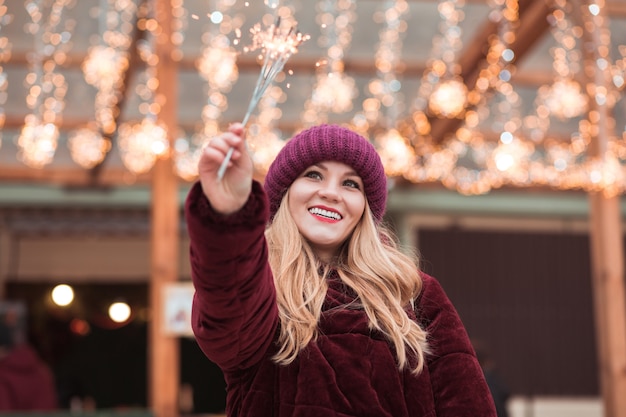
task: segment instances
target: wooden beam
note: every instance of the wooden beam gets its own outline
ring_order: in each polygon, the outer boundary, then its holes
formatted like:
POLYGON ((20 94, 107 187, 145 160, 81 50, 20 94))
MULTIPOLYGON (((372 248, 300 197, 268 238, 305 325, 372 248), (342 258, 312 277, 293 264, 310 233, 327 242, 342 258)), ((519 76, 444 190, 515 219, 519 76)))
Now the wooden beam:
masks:
MULTIPOLYGON (((152 171, 151 232, 151 259, 150 302, 152 314, 149 330, 149 391, 150 407, 155 417, 175 417, 179 415, 178 396, 180 381, 180 367, 179 342, 177 338, 165 333, 165 303, 164 294, 167 286, 178 280, 179 250, 179 218, 178 181, 173 169, 173 160, 170 153, 166 158, 158 160, 152 171)), ((177 128, 177 100, 178 84, 177 63, 172 57, 174 47, 171 41, 173 34, 171 0, 156 0, 155 18, 159 25, 155 45, 155 52, 158 58, 156 76, 159 82, 156 91, 156 101, 162 104, 158 119, 166 126, 172 150, 177 128)))
MULTIPOLYGON (((74 187, 94 187, 89 170, 76 166, 72 166, 54 167, 48 166, 42 169, 36 169, 23 165, 17 165, 12 167, 0 166, 0 181, 7 183, 28 183, 45 184, 74 187)), ((149 184, 153 174, 149 173, 137 175, 131 173, 125 168, 120 167, 118 168, 108 168, 103 171, 98 182, 98 186, 105 187, 127 185, 149 184)))
POLYGON ((622 0, 615 0, 611 1, 606 1, 606 15, 612 18, 626 18, 626 3, 622 0))

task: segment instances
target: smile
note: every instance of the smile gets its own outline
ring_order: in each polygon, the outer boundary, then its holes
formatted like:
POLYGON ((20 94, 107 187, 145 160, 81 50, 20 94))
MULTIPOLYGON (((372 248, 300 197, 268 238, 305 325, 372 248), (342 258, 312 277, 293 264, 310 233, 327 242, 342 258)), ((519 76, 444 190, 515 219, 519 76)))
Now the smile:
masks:
POLYGON ((316 215, 330 219, 335 220, 341 220, 342 216, 338 213, 326 210, 319 208, 315 207, 310 209, 309 210, 310 213, 316 215))

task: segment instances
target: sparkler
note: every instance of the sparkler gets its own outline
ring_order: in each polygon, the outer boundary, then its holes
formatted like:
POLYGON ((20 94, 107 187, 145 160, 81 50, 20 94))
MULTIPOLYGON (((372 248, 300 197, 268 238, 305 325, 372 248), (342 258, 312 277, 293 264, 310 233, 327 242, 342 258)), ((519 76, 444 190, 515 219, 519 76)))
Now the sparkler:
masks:
MULTIPOLYGON (((298 51, 298 46, 311 37, 309 35, 303 34, 296 29, 295 25, 290 27, 288 30, 283 30, 280 26, 281 20, 279 16, 275 22, 267 30, 262 30, 258 23, 252 27, 250 31, 252 35, 252 45, 244 49, 245 52, 261 49, 263 56, 263 64, 246 113, 242 122, 243 127, 247 124, 249 118, 267 89, 273 82, 276 77, 282 70, 285 64, 290 57, 298 51)), ((231 146, 228 151, 217 173, 218 180, 222 179, 234 150, 231 146)))

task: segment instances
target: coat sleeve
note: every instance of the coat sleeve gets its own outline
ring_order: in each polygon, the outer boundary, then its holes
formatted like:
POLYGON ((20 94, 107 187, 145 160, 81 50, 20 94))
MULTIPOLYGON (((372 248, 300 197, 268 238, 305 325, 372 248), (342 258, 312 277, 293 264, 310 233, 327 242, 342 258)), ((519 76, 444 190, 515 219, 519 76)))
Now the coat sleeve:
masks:
POLYGON ((272 342, 278 324, 278 316, 273 278, 267 259, 267 247, 264 235, 265 226, 269 215, 267 198, 259 182, 254 182, 249 200, 239 212, 226 216, 214 211, 202 191, 200 184, 196 183, 190 191, 185 204, 185 215, 190 241, 190 258, 192 278, 195 290, 192 308, 192 328, 197 341, 204 354, 225 371, 236 371, 250 368, 261 360, 272 342))
POLYGON ((440 285, 435 279, 423 273, 423 290, 418 301, 417 310, 420 321, 427 331, 431 351, 427 358, 427 364, 430 375, 434 396, 437 417, 497 417, 491 394, 465 328, 456 310, 440 285))

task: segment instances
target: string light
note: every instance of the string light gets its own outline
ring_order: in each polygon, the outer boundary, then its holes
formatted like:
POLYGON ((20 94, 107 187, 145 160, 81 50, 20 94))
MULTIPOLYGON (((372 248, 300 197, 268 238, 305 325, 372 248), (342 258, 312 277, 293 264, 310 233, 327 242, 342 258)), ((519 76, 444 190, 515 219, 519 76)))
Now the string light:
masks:
MULTIPOLYGON (((607 116, 596 109, 616 110, 626 83, 626 45, 619 46, 620 58, 614 63, 609 53, 612 47, 604 13, 605 1, 595 1, 583 9, 583 25, 575 27, 569 19, 572 6, 564 0, 556 0, 549 20, 556 45, 552 50, 554 81, 539 88, 534 108, 529 114, 522 114, 521 98, 515 90, 515 45, 519 15, 517 0, 490 0, 489 18, 499 26, 499 33, 490 39, 484 67, 479 69, 475 87, 468 92, 456 56, 462 47, 460 23, 464 20, 464 0, 443 0, 436 3, 441 20, 440 35, 436 36, 426 69, 406 120, 399 120, 406 112, 403 93, 401 39, 407 24, 403 17, 412 7, 405 1, 387 1, 374 17, 383 26, 375 59, 378 76, 369 82, 360 110, 349 120, 353 128, 375 142, 391 176, 399 176, 416 183, 437 181, 464 194, 482 193, 506 185, 525 187, 535 185, 566 189, 600 190, 614 195, 625 190, 623 166, 626 162, 626 128, 622 127, 616 136, 608 138, 607 149, 591 157, 587 155, 600 133, 599 121, 607 116), (584 73, 607 72, 610 85, 597 85, 593 80, 582 86, 582 51, 589 48, 580 44, 584 30, 597 36, 601 43, 593 62, 585 63, 584 73), (462 124, 450 137, 432 139, 430 123, 437 118, 459 118, 462 124), (577 131, 556 136, 557 123, 579 118, 577 131)), ((100 25, 98 45, 93 45, 81 67, 86 82, 97 89, 94 122, 69 134, 68 145, 73 160, 86 169, 98 164, 111 149, 109 138, 117 133, 121 160, 132 173, 147 172, 159 155, 169 153, 166 130, 156 123, 161 104, 153 97, 157 81, 154 69, 159 57, 154 56, 151 43, 160 26, 149 14, 150 1, 137 6, 134 0, 100 0, 100 8, 91 8, 100 25), (119 92, 129 65, 130 32, 136 27, 146 34, 138 40, 138 52, 146 67, 134 91, 140 98, 139 111, 144 119, 117 126, 119 92)), ((27 104, 31 110, 17 139, 18 158, 31 167, 42 168, 53 160, 59 139, 59 128, 68 86, 59 70, 66 60, 75 23, 63 16, 73 0, 50 0, 45 11, 42 3, 31 0, 25 2, 31 20, 24 28, 38 42, 29 56, 30 72, 25 79, 27 104)), ((215 0, 202 40, 205 47, 196 64, 199 75, 206 81, 206 101, 201 114, 202 122, 188 139, 184 131, 178 132, 173 152, 177 174, 189 182, 197 176, 196 167, 202 145, 221 130, 219 124, 228 105, 228 94, 238 77, 237 52, 243 21, 234 11, 234 0, 215 0)), ((301 118, 303 126, 327 121, 330 113, 349 112, 355 97, 354 80, 344 72, 344 53, 351 44, 356 4, 355 0, 318 0, 317 22, 321 30, 320 45, 326 49, 324 58, 319 60, 314 87, 301 118)), ((260 110, 250 125, 250 147, 258 171, 262 173, 284 142, 274 124, 282 115, 279 105, 286 97, 281 88, 266 82, 285 73, 273 73, 262 70, 245 117, 245 122, 257 106, 260 110)), ((253 44, 243 51, 259 51, 260 60, 293 54, 304 39, 294 31, 284 33, 268 22, 270 16, 291 17, 276 1, 266 0, 266 6, 275 11, 262 17, 267 30, 259 24, 252 28, 253 44), (282 42, 295 34, 295 43, 282 42)), ((11 43, 2 30, 13 21, 4 0, 0 0, 0 128, 4 126, 8 79, 2 65, 10 59, 11 43)), ((174 50, 171 59, 180 60, 186 35, 188 12, 181 0, 171 2, 174 50)), ((615 127, 615 120, 609 119, 602 133, 615 127)))
POLYGON ((72 159, 83 168, 90 169, 100 163, 111 148, 111 142, 102 136, 95 126, 89 126, 73 131, 68 138, 68 146, 72 159))
POLYGON ((135 90, 140 99, 139 110, 145 117, 140 121, 129 121, 119 126, 117 143, 123 164, 134 174, 140 174, 149 171, 155 163, 158 157, 167 155, 169 151, 169 144, 167 128, 156 118, 160 111, 160 105, 155 98, 155 91, 159 82, 156 76, 156 66, 160 58, 154 53, 154 44, 159 26, 152 14, 153 3, 148 1, 140 12, 141 17, 138 22, 138 27, 146 32, 146 38, 138 41, 137 48, 140 57, 146 64, 135 90))
POLYGON ((318 63, 316 74, 316 81, 310 98, 305 101, 302 117, 304 127, 309 127, 315 124, 328 122, 329 113, 337 114, 346 112, 351 110, 353 106, 352 101, 358 94, 354 78, 347 76, 344 72, 344 51, 349 47, 352 40, 352 29, 356 16, 354 11, 356 6, 354 0, 333 1, 329 0, 319 0, 316 7, 318 11, 316 20, 321 30, 321 35, 318 41, 318 45, 326 49, 326 58, 318 63))
POLYGON ((386 1, 382 10, 376 13, 375 17, 385 23, 379 34, 379 41, 375 57, 378 77, 370 81, 368 86, 369 92, 372 97, 364 102, 363 111, 364 118, 369 126, 380 129, 374 131, 374 140, 386 170, 388 176, 398 176, 414 161, 413 157, 414 153, 408 141, 394 127, 403 110, 404 104, 401 88, 402 84, 397 74, 402 50, 404 33, 406 29, 406 17, 409 11, 406 1, 386 1), (380 118, 383 122, 381 126, 377 126, 380 118), (377 116, 383 114, 382 118, 377 116))
POLYGON ((429 65, 430 69, 423 80, 423 88, 420 92, 423 101, 428 101, 428 110, 436 115, 448 118, 454 118, 460 116, 466 108, 468 99, 468 90, 460 76, 461 68, 457 61, 457 54, 462 47, 460 22, 465 18, 462 9, 464 0, 441 1, 438 6, 439 13, 443 20, 442 24, 444 28, 442 38, 434 40, 433 57, 429 65))
POLYGON ((428 104, 428 108, 435 114, 449 118, 454 118, 461 114, 465 110, 467 103, 467 98, 468 90, 462 80, 458 79, 449 79, 435 85, 428 104))
POLYGON ((122 161, 127 168, 135 174, 139 174, 147 172, 150 170, 160 155, 164 155, 168 148, 168 141, 166 129, 151 118, 148 117, 139 122, 131 122, 120 124, 118 131, 118 145, 122 161))
POLYGON ((128 57, 126 53, 108 46, 99 45, 90 48, 82 67, 86 82, 94 86, 98 89, 96 96, 94 105, 95 109, 95 120, 104 132, 111 135, 115 130, 116 124, 115 120, 116 116, 115 110, 118 102, 117 92, 120 87, 123 80, 123 74, 128 68, 128 57))
POLYGON ((460 23, 464 20, 465 15, 463 11, 464 0, 446 0, 438 3, 438 12, 442 20, 440 26, 442 32, 433 38, 432 47, 426 70, 423 73, 417 95, 412 103, 411 116, 407 130, 406 135, 411 137, 415 145, 421 147, 420 155, 426 156, 435 152, 429 118, 430 116, 449 118, 461 117, 465 115, 465 110, 470 104, 475 105, 475 101, 470 103, 470 97, 466 86, 460 75, 462 69, 457 60, 457 55, 462 46, 460 23))
POLYGON ((73 0, 56 0, 50 4, 49 9, 43 9, 38 2, 26 1, 26 8, 31 18, 31 22, 27 27, 28 31, 35 37, 35 52, 32 56, 31 60, 32 71, 27 75, 25 80, 28 90, 26 102, 32 113, 25 117, 24 125, 17 140, 18 150, 18 159, 27 165, 34 168, 41 168, 52 161, 56 150, 59 134, 58 128, 56 124, 60 122, 61 114, 65 106, 64 100, 67 90, 67 84, 64 76, 56 71, 58 64, 64 62, 67 55, 67 51, 71 46, 70 40, 75 22, 71 19, 66 19, 63 14, 65 9, 73 6, 73 0))
MULTIPOLYGON (((384 128, 392 128, 402 112, 404 104, 401 89, 402 84, 398 74, 404 34, 406 30, 406 22, 405 18, 409 11, 407 1, 393 1, 389 0, 384 3, 384 7, 375 13, 375 19, 382 21, 384 25, 379 34, 379 41, 375 56, 375 62, 378 74, 376 78, 370 81, 368 88, 369 92, 376 104, 370 103, 364 104, 364 108, 372 106, 382 110, 384 128)), ((366 111, 371 126, 376 126, 375 120, 371 118, 372 112, 366 111)))
MULTIPOLYGON (((575 118, 587 111, 587 97, 583 92, 579 83, 574 79, 574 75, 580 72, 580 53, 578 47, 578 40, 582 34, 582 29, 572 25, 567 13, 572 6, 564 0, 555 1, 556 8, 550 16, 551 30, 557 45, 551 51, 555 76, 553 83, 539 87, 536 107, 540 114, 544 115, 542 111, 544 106, 548 116, 555 116, 561 120, 575 118)), ((549 117, 541 117, 545 120, 549 121, 549 117)))
POLYGON ((132 25, 128 24, 136 13, 137 9, 135 4, 126 0, 101 0, 99 9, 97 7, 100 32, 98 38, 99 43, 90 47, 86 57, 82 64, 82 69, 85 81, 97 89, 94 105, 95 122, 71 132, 67 143, 72 159, 78 164, 84 168, 90 169, 102 162, 111 148, 111 141, 108 136, 113 134, 116 129, 117 105, 119 100, 117 92, 121 89, 124 81, 124 74, 127 70, 129 65, 129 49, 132 43, 130 32, 132 25))
MULTIPOLYGON (((404 176, 411 181, 420 182, 426 179, 440 181, 447 187, 455 189, 464 194, 482 193, 511 181, 515 181, 519 184, 528 180, 525 176, 527 166, 524 162, 533 149, 520 138, 521 119, 519 113, 520 99, 510 82, 514 67, 512 63, 515 57, 508 45, 514 41, 518 15, 516 1, 494 2, 490 18, 498 23, 498 35, 490 38, 490 46, 487 56, 487 66, 480 71, 476 85, 477 91, 467 95, 474 98, 470 101, 476 108, 464 112, 464 123, 457 131, 455 137, 443 138, 441 145, 436 145, 429 139, 420 144, 417 167, 405 170, 404 176), (431 161, 437 161, 445 170, 438 169, 431 161), (484 124, 492 113, 491 125, 484 124), (495 142, 492 137, 498 137, 495 142)), ((413 115, 413 120, 423 124, 428 122, 423 110, 413 115)), ((429 76, 439 79, 431 71, 429 76)), ((425 128, 425 134, 429 135, 429 128, 425 128)), ((426 91, 434 90, 421 90, 422 94, 426 91)), ((420 143, 419 137, 415 140, 420 143)))
POLYGON ((377 148, 385 167, 386 174, 392 177, 397 176, 401 176, 405 172, 407 167, 413 166, 416 162, 414 149, 409 144, 406 138, 403 137, 397 129, 390 129, 376 137, 377 148))
MULTIPOLYGON (((439 147, 426 140, 415 145, 419 152, 416 165, 407 168, 404 177, 414 182, 437 181, 464 194, 480 194, 505 185, 524 187, 535 185, 564 189, 581 189, 587 191, 600 191, 609 196, 624 192, 626 176, 624 169, 626 151, 622 141, 609 137, 607 151, 592 157, 587 154, 591 144, 599 134, 598 123, 601 117, 598 111, 589 111, 586 119, 580 120, 578 132, 574 132, 569 143, 545 135, 548 117, 571 117, 580 113, 583 99, 570 95, 571 102, 566 106, 559 96, 560 103, 548 109, 546 100, 537 106, 537 116, 525 118, 523 126, 521 122, 519 97, 510 82, 515 71, 514 54, 508 45, 515 40, 518 7, 515 0, 495 0, 490 17, 500 25, 500 35, 492 39, 487 58, 487 66, 481 70, 475 91, 469 97, 480 97, 476 108, 466 112, 463 126, 458 129, 454 138, 447 138, 439 147), (433 169, 433 160, 444 169, 433 169), (487 129, 486 120, 490 120, 494 123, 487 129), (487 100, 494 103, 489 109, 486 105, 487 100), (523 127, 529 135, 525 137, 523 127)), ((610 38, 606 29, 598 37, 603 43, 597 47, 598 56, 586 71, 589 75, 600 70, 609 72, 615 88, 610 89, 590 83, 585 89, 594 99, 596 105, 612 109, 619 97, 619 92, 623 85, 623 59, 612 66, 610 55, 610 38)), ((574 71, 580 70, 576 64, 564 66, 562 60, 566 57, 572 62, 578 58, 577 54, 555 48, 555 70, 560 71, 550 89, 554 95, 558 89, 564 95, 563 84, 556 84, 561 80, 574 80, 574 71)), ((598 2, 587 17, 585 28, 594 33, 603 28, 601 6, 598 2)), ((580 34, 579 30, 561 22, 558 27, 567 29, 568 35, 559 34, 562 43, 570 48, 580 34)), ((614 119, 605 120, 609 132, 614 126, 614 119)), ((557 10, 555 19, 563 19, 566 12, 557 10)), ((415 117, 414 120, 423 121, 423 117, 415 117)))
POLYGON ((56 151, 59 134, 57 126, 53 123, 43 123, 33 114, 26 116, 24 125, 17 140, 17 144, 19 149, 17 158, 27 165, 33 168, 42 168, 51 162, 56 151))
MULTIPOLYGON (((591 54, 593 58, 586 61, 586 72, 593 73, 601 73, 604 78, 612 79, 616 88, 608 89, 604 85, 588 84, 587 90, 593 103, 586 119, 579 122, 580 148, 587 149, 593 141, 600 136, 600 110, 608 110, 613 109, 618 99, 620 90, 618 78, 615 77, 615 67, 611 65, 610 46, 611 39, 605 15, 602 10, 605 6, 604 1, 595 1, 589 5, 587 13, 583 12, 584 26, 592 33, 598 34, 597 42, 591 54)), ((623 142, 616 137, 610 137, 605 150, 601 145, 599 151, 579 165, 584 171, 584 181, 581 188, 590 191, 601 192, 609 196, 614 196, 622 193, 626 190, 624 165, 626 161, 623 142)), ((607 111, 605 115, 608 119, 604 121, 608 130, 614 129, 615 121, 607 111)))

